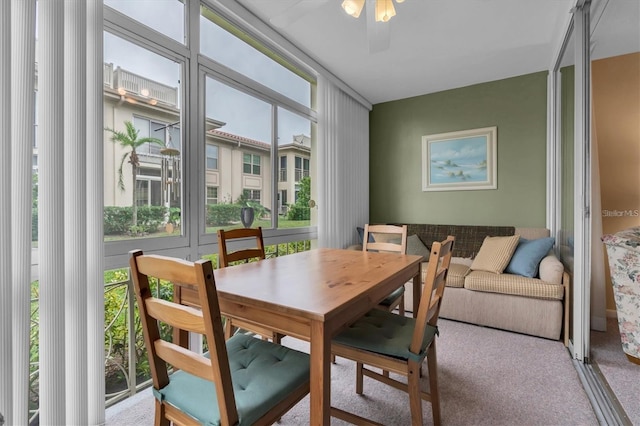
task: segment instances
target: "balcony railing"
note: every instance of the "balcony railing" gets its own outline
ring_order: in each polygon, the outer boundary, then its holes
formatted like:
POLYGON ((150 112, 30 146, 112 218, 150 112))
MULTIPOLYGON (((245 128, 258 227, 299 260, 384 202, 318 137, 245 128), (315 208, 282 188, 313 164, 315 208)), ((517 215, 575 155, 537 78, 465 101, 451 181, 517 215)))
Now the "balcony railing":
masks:
POLYGON ((178 87, 171 87, 128 71, 119 67, 113 68, 113 64, 105 63, 103 66, 103 84, 111 89, 120 90, 165 103, 172 106, 177 106, 178 98, 178 87))
POLYGON ((297 169, 295 171, 295 182, 297 182, 301 181, 303 177, 308 177, 309 175, 309 170, 297 169))
POLYGON ((281 168, 279 174, 279 181, 282 182, 286 182, 287 180, 287 169, 285 168, 281 168))
MULTIPOLYGON (((104 333, 105 345, 105 405, 108 407, 135 394, 142 389, 151 385, 151 380, 140 320, 128 268, 108 272, 104 287, 105 311, 105 329, 104 333)), ((31 354, 30 385, 30 416, 32 421, 38 418, 39 406, 39 371, 38 348, 39 313, 38 285, 36 281, 32 284, 31 315, 31 354)), ((271 258, 309 250, 312 244, 309 240, 285 243, 265 247, 266 257, 271 258)), ((171 285, 153 282, 151 286, 157 297, 170 300, 172 296, 171 285)), ((215 268, 217 264, 217 253, 206 257, 212 260, 215 268)), ((172 330, 160 330, 169 334, 172 330)))

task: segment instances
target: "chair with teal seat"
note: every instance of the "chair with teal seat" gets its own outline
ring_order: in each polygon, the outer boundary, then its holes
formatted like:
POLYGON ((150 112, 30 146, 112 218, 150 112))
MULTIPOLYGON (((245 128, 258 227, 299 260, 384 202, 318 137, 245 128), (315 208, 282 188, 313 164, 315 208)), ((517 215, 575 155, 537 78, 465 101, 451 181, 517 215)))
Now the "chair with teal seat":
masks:
MULTIPOLYGON (((449 236, 443 242, 433 242, 430 255, 421 299, 416 319, 377 309, 373 309, 334 338, 332 344, 332 354, 356 361, 356 393, 363 394, 363 376, 367 376, 408 393, 412 421, 412 425, 423 425, 421 400, 431 401, 434 424, 440 425, 440 406, 437 379, 436 341, 438 316, 445 287, 445 283, 455 241, 455 237, 449 236), (429 392, 420 390, 421 366, 426 357, 429 380, 429 392), (377 368, 407 377, 407 384, 370 369, 364 365, 377 368)), ((357 424, 365 424, 370 421, 353 413, 332 407, 331 416, 357 424)))
MULTIPOLYGON (((406 254, 407 240, 407 225, 373 225, 365 224, 363 242, 362 247, 363 251, 374 251, 393 252, 406 254), (374 234, 376 239, 370 239, 369 234, 374 234)), ((400 315, 405 315, 404 299, 405 289, 404 285, 395 290, 378 304, 378 308, 389 311, 393 311, 397 307, 400 315)))
POLYGON ((309 392, 309 355, 274 343, 243 334, 238 334, 225 341, 212 264, 210 260, 188 261, 163 256, 145 255, 138 249, 130 252, 130 265, 149 361, 155 398, 155 425, 184 424, 233 425, 273 424, 309 392), (166 280, 173 284, 193 287, 198 294, 200 309, 153 297, 149 283, 154 280, 166 280), (204 335, 209 352, 202 355, 171 342, 164 327, 160 328, 159 324, 204 335))
MULTIPOLYGON (((241 228, 224 231, 223 229, 217 230, 219 250, 219 267, 223 268, 252 261, 258 261, 266 259, 266 255, 264 247, 263 236, 261 227, 255 228, 241 228), (231 250, 230 246, 233 244, 243 240, 252 242, 249 247, 238 248, 231 250)), ((263 339, 269 339, 275 343, 280 343, 284 335, 269 328, 256 323, 235 318, 227 317, 224 326, 225 336, 228 340, 237 330, 244 330, 262 336, 263 339)))

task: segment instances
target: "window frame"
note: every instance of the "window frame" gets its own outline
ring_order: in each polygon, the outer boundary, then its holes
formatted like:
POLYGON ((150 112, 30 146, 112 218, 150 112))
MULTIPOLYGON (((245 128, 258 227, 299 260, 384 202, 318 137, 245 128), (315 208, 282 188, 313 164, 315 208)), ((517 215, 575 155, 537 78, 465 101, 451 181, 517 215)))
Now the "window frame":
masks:
POLYGON ((214 185, 207 185, 206 188, 206 192, 205 196, 206 200, 205 200, 207 205, 213 205, 218 204, 219 198, 219 196, 218 191, 219 187, 214 185), (211 197, 209 194, 209 190, 215 190, 215 196, 211 197), (209 200, 213 200, 216 202, 209 202, 209 200))
MULTIPOLYGON (((185 36, 189 43, 182 44, 124 15, 108 6, 104 6, 104 32, 116 36, 175 62, 180 65, 179 109, 182 150, 182 218, 180 235, 111 241, 105 241, 105 270, 114 269, 128 264, 128 250, 140 248, 146 252, 160 252, 179 257, 195 259, 218 251, 216 233, 205 234, 204 218, 206 199, 206 161, 202 161, 204 146, 205 113, 200 88, 204 87, 205 75, 213 78, 269 103, 273 109, 272 127, 277 135, 277 108, 282 107, 311 121, 312 125, 316 125, 318 116, 316 110, 317 72, 303 61, 311 60, 305 56, 301 59, 295 57, 297 51, 275 44, 252 23, 245 20, 231 10, 235 7, 206 0, 199 1, 185 0, 185 36), (311 108, 303 105, 204 56, 199 54, 200 5, 205 5, 240 31, 255 39, 274 52, 275 57, 288 61, 294 69, 311 78, 311 108)), ((278 229, 277 215, 272 215, 272 227, 263 231, 265 243, 273 244, 317 238, 317 225, 311 225, 306 227, 278 229)), ((277 140, 274 135, 269 160, 271 193, 271 209, 277 208, 278 158, 277 140)), ((224 167, 219 158, 218 167, 224 167)))
POLYGON ((218 145, 206 143, 205 152, 206 159, 205 161, 207 170, 219 170, 219 149, 218 145), (215 156, 210 156, 209 153, 209 148, 215 148, 215 156), (215 167, 210 167, 209 164, 210 159, 215 162, 215 167))
POLYGON ((261 161, 262 156, 258 154, 249 153, 247 152, 243 152, 243 174, 248 175, 257 176, 261 176, 261 169, 262 159, 261 161), (250 162, 246 162, 246 156, 250 156, 250 162), (250 171, 246 171, 247 166, 249 166, 250 171), (255 171, 257 167, 257 172, 255 171))

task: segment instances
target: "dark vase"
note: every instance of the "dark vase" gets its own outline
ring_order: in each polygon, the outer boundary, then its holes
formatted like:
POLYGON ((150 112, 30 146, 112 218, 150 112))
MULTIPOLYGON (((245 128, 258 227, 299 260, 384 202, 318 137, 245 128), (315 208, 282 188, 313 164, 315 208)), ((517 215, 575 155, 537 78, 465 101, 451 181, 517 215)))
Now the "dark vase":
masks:
POLYGON ((241 210, 241 221, 244 227, 247 228, 251 227, 252 224, 254 220, 254 209, 251 207, 242 207, 241 210))

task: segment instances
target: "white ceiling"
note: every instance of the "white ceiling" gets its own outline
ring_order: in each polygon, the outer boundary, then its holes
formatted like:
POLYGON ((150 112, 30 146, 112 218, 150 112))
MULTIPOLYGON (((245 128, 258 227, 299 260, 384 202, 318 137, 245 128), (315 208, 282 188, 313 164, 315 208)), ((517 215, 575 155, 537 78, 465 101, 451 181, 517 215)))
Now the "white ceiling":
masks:
MULTIPOLYGON (((244 6, 373 104, 546 70, 551 64, 574 0, 406 0, 400 4, 395 4, 397 15, 387 23, 375 24, 388 26, 390 48, 370 54, 367 32, 366 9, 357 20, 347 15, 340 6, 342 0, 237 0, 244 6)), ((640 0, 601 0, 595 32, 604 36, 594 45, 600 57, 614 56, 606 53, 615 50, 617 54, 640 51, 640 0)))

